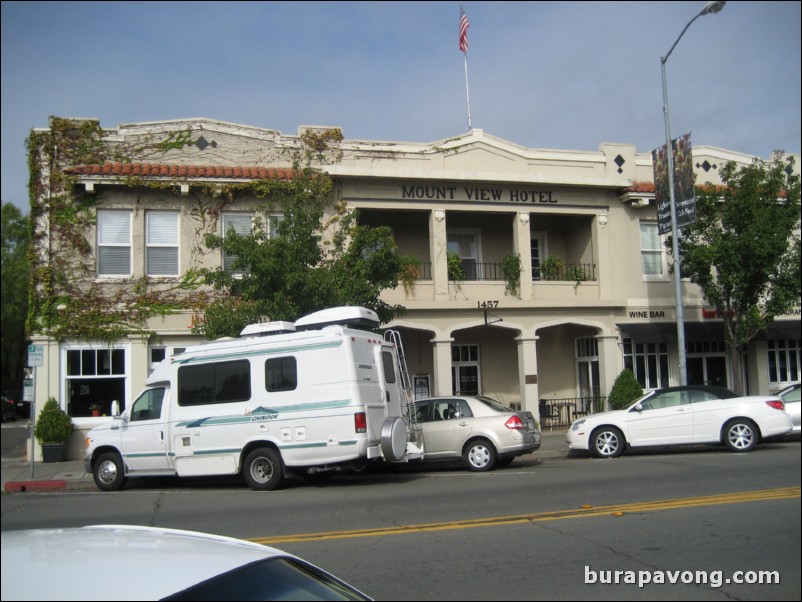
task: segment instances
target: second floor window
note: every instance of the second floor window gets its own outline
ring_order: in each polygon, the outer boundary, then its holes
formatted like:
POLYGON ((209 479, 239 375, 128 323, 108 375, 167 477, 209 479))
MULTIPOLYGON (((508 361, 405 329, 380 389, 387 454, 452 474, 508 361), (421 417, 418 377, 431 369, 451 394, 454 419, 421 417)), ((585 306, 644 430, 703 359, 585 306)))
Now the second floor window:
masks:
POLYGON ((175 212, 148 212, 147 217, 146 248, 146 271, 149 276, 177 276, 179 272, 179 214, 175 212))
MULTIPOLYGON (((224 237, 232 229, 237 235, 248 235, 252 233, 253 215, 250 213, 238 213, 228 212, 223 214, 223 219, 222 224, 224 237)), ((239 274, 243 272, 241 268, 234 268, 233 265, 238 256, 227 253, 223 251, 223 269, 230 272, 239 274)))
POLYGON ((125 211, 98 210, 97 215, 97 276, 127 276, 131 274, 131 212, 125 211))
POLYGON ((664 264, 663 247, 661 238, 658 232, 658 226, 656 222, 640 222, 640 240, 643 276, 647 279, 663 278, 666 274, 664 264))

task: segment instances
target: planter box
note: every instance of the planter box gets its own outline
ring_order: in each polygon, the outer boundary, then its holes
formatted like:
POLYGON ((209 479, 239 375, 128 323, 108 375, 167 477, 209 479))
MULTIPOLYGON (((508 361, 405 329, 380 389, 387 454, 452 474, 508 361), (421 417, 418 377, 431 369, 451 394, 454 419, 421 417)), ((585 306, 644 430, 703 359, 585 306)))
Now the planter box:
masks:
POLYGON ((67 448, 66 444, 42 444, 42 452, 43 462, 47 463, 60 462, 65 462, 67 458, 67 448))

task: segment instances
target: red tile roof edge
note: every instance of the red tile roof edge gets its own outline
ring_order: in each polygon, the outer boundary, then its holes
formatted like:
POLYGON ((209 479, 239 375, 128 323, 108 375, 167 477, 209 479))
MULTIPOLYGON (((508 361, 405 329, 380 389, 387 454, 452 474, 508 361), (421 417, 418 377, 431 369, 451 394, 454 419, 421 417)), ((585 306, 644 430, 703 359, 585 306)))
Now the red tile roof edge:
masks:
POLYGON ((293 168, 233 166, 191 165, 184 165, 137 162, 109 162, 102 164, 92 164, 72 166, 64 169, 66 174, 83 176, 129 176, 179 178, 250 179, 291 179, 294 174, 293 168))

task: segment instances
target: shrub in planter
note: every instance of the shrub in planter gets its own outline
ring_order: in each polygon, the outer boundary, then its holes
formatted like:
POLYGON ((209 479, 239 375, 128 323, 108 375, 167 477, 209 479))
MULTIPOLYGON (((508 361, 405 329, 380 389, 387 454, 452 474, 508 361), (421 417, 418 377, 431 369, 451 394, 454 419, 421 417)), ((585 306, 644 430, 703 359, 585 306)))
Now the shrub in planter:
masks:
POLYGON ((608 399, 610 404, 613 409, 621 409, 631 402, 643 395, 643 391, 633 372, 628 369, 624 369, 615 380, 608 399))
POLYGON ((45 404, 36 419, 34 430, 34 435, 41 445, 54 444, 66 444, 73 431, 73 426, 71 418, 61 409, 57 401, 51 397, 45 404))

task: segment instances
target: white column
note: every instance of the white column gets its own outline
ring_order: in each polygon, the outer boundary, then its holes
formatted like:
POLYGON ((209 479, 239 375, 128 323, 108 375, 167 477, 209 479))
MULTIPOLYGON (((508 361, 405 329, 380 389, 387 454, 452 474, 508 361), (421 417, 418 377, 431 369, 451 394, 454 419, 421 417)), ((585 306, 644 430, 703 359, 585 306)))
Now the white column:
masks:
POLYGON ((539 391, 537 365, 537 341, 540 337, 523 335, 516 338, 518 355, 519 377, 519 385, 521 397, 521 409, 524 411, 531 411, 539 420, 539 411, 538 407, 539 391))
MULTIPOLYGON (((599 362, 599 381, 600 390, 602 395, 608 396, 617 377, 623 369, 623 355, 618 345, 619 338, 614 335, 600 335, 596 337, 598 342, 599 362)), ((609 409, 609 402, 605 405, 609 409)))
POLYGON ((434 288, 434 301, 449 301, 449 295, 447 252, 446 211, 442 209, 435 209, 430 212, 429 227, 430 256, 432 264, 432 276, 434 288))
POLYGON ((532 271, 530 219, 530 213, 516 213, 513 226, 513 251, 520 256, 522 272, 520 282, 520 298, 526 300, 532 299, 533 289, 533 284, 531 275, 532 271))
POLYGON ((447 396, 452 395, 453 391, 452 382, 452 373, 451 369, 452 365, 451 346, 454 338, 446 339, 432 339, 433 351, 434 385, 432 395, 439 396, 447 396))

